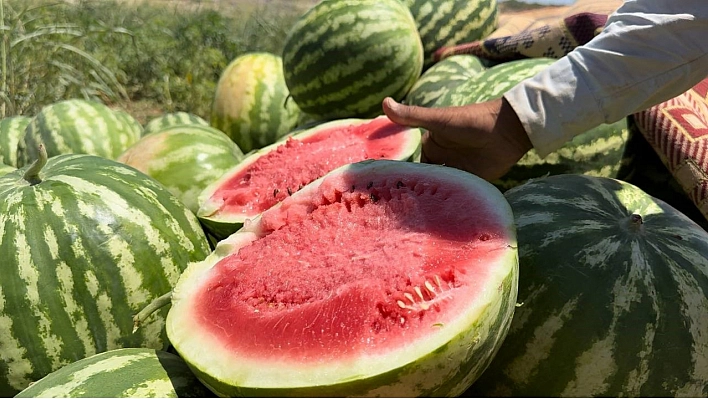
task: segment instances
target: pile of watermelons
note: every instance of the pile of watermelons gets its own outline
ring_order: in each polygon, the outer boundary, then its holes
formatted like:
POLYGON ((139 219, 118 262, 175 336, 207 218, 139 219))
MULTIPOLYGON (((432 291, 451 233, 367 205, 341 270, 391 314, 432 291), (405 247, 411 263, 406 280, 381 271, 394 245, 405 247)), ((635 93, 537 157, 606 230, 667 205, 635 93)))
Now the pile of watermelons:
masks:
POLYGON ((627 135, 623 122, 591 130, 542 160, 531 151, 509 175, 491 184, 458 169, 418 163, 422 131, 392 124, 381 112, 381 101, 388 95, 406 103, 435 107, 492 99, 553 61, 545 59, 519 60, 487 68, 479 58, 458 55, 434 64, 432 54, 438 47, 481 39, 497 28, 497 3, 493 0, 323 0, 303 15, 290 32, 283 54, 248 53, 231 62, 219 81, 209 122, 187 112, 162 115, 143 126, 130 115, 98 103, 77 99, 50 104, 37 114, 0 120, 0 395, 32 397, 377 396, 707 396, 708 387, 708 233, 668 204, 615 177, 627 135))

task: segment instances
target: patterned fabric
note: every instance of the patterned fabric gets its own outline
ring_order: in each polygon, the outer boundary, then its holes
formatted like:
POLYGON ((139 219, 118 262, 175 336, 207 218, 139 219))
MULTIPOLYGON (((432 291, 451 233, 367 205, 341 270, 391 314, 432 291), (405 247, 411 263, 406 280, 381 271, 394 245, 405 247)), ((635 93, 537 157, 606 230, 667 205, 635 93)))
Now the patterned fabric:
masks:
POLYGON ((647 141, 658 154, 665 165, 681 186, 686 194, 698 208, 704 217, 708 220, 708 77, 685 93, 665 102, 638 113, 634 117, 638 129, 647 141))
POLYGON ((524 30, 516 34, 508 36, 487 38, 487 39, 459 45, 440 48, 434 55, 436 61, 458 54, 470 54, 493 61, 509 61, 518 59, 540 57, 561 58, 578 46, 586 43, 602 30, 609 15, 585 12, 572 15, 530 30, 524 30))

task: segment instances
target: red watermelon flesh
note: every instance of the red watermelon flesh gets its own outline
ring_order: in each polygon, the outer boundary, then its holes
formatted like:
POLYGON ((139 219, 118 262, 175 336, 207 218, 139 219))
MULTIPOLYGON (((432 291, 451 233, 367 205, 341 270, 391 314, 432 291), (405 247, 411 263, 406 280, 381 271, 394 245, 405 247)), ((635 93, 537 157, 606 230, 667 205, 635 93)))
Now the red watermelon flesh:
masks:
POLYGON ((262 212, 326 173, 343 165, 369 159, 403 159, 411 157, 419 145, 420 133, 418 129, 412 129, 395 124, 384 116, 371 120, 345 120, 329 123, 290 137, 284 142, 270 146, 248 157, 202 193, 198 215, 202 218, 241 222, 262 212))
POLYGON ((394 161, 369 161, 339 168, 260 215, 228 239, 231 254, 190 266, 175 290, 167 328, 170 341, 205 383, 220 395, 282 395, 297 387, 304 396, 363 395, 368 392, 350 390, 353 380, 357 388, 401 396, 417 388, 396 380, 395 369, 407 376, 430 375, 431 395, 459 394, 484 368, 504 336, 513 310, 518 269, 513 215, 500 193, 488 183, 459 170, 440 166, 394 161), (379 391, 360 382, 374 375, 386 375, 393 391, 379 391))

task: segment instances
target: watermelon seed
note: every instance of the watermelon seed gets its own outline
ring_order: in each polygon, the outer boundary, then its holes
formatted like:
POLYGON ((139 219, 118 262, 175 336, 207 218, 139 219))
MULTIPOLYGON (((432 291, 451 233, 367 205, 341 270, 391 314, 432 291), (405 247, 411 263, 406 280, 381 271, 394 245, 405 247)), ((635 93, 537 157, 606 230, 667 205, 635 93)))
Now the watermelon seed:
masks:
POLYGON ((404 292, 404 296, 410 301, 411 301, 411 303, 415 304, 415 302, 414 298, 411 293, 406 292, 405 294, 404 292))
POLYGON ((350 192, 354 192, 355 190, 355 185, 352 185, 351 188, 350 192))
POLYGON ((372 188, 374 183, 372 182, 370 182, 368 183, 366 188, 368 189, 372 188))
POLYGON ((377 202, 379 199, 380 198, 373 193, 370 193, 370 198, 372 202, 377 202))
POLYGON ((435 292, 434 286, 428 281, 426 279, 425 284, 425 286, 431 294, 434 294, 435 292))
POLYGON ((403 301, 399 300, 397 302, 398 306, 404 309, 407 307, 403 301))
POLYGON ((277 197, 276 196, 279 192, 279 191, 277 188, 273 190, 273 197, 277 197))
POLYGON ((290 197, 293 193, 292 191, 288 186, 287 191, 287 192, 290 197))
POLYGON ((480 241, 486 241, 490 239, 491 237, 490 235, 485 233, 486 234, 482 234, 479 238, 480 241))
POLYGON ((396 184, 396 188, 399 189, 404 186, 406 185, 401 181, 398 181, 396 184))
POLYGON ((421 290, 417 285, 414 289, 414 290, 419 297, 424 301, 426 300, 422 294, 421 290))

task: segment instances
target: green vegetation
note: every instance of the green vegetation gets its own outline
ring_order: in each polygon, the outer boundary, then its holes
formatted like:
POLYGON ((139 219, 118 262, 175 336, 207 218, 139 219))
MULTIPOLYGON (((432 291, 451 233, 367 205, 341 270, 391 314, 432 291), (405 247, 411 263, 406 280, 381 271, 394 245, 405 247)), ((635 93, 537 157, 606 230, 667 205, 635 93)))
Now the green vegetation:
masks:
POLYGON ((0 17, 4 22, 2 27, 1 60, 0 116, 33 115, 46 105, 68 98, 98 99, 113 107, 127 110, 141 121, 163 112, 186 111, 207 118, 216 84, 223 69, 238 55, 251 51, 266 51, 279 54, 288 31, 298 15, 295 8, 248 4, 245 9, 240 9, 237 3, 226 11, 204 8, 152 3, 130 3, 111 0, 76 0, 70 3, 46 0, 0 0, 0 17))

